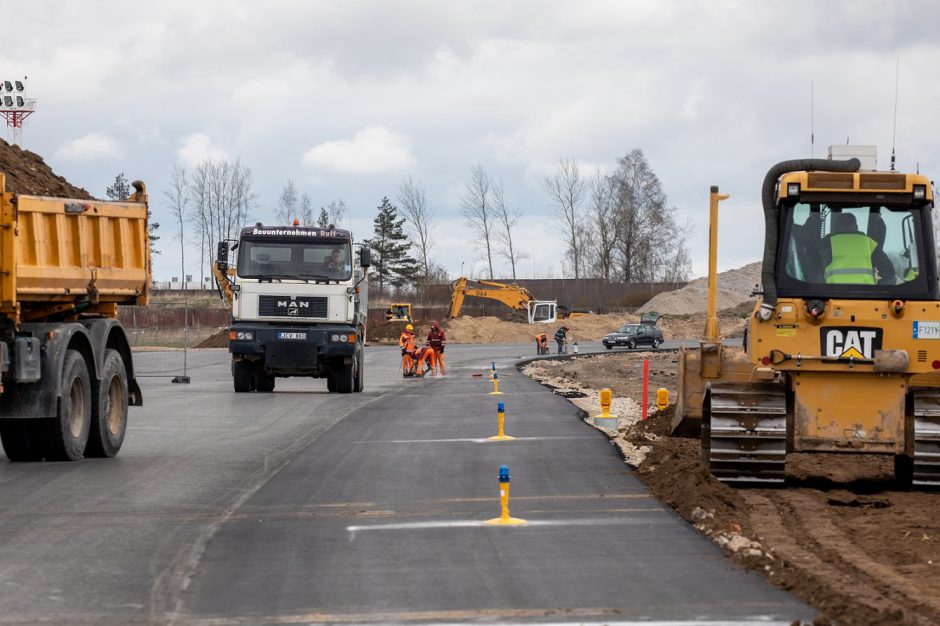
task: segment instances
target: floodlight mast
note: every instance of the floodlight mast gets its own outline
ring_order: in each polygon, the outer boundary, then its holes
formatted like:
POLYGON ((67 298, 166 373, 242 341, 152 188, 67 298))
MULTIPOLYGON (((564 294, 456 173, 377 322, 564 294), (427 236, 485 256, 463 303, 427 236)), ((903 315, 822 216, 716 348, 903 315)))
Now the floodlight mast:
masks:
POLYGON ((0 100, 0 113, 6 121, 10 142, 22 148, 22 134, 24 121, 36 110, 36 98, 26 98, 23 94, 26 77, 22 81, 18 80, 13 81, 7 80, 0 81, 0 92, 3 92, 3 96, 0 100))

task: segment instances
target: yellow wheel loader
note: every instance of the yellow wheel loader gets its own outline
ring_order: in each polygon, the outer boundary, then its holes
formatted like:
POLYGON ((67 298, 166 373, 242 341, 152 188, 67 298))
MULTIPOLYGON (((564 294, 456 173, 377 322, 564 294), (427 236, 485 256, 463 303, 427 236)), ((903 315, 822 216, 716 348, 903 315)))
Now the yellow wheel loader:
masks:
POLYGON ((841 161, 821 159, 786 161, 773 166, 765 177, 762 192, 765 240, 759 300, 749 319, 743 349, 727 347, 718 333, 716 313, 717 202, 726 198, 713 186, 711 196, 708 323, 698 348, 679 353, 680 388, 673 428, 676 434, 700 434, 703 454, 713 475, 726 482, 783 483, 788 452, 894 455, 897 479, 904 484, 940 486, 940 298, 932 217, 933 195, 930 179, 920 174, 861 171, 858 158, 841 161))

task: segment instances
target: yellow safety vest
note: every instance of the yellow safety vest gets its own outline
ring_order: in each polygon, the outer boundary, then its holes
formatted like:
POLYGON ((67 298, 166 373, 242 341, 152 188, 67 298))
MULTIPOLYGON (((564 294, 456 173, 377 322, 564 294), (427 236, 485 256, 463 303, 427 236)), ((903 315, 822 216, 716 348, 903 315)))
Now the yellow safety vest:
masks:
POLYGON ((865 284, 874 285, 876 281, 871 256, 877 245, 873 239, 861 233, 845 233, 831 236, 830 241, 832 253, 832 262, 826 267, 825 274, 826 283, 833 284, 865 284))

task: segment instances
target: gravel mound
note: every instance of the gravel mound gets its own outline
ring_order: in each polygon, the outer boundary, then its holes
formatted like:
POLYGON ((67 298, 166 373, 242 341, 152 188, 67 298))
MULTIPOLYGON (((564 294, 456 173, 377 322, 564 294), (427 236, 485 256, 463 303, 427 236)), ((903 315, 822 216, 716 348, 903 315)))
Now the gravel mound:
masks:
MULTIPOLYGON (((637 310, 638 313, 655 312, 665 315, 689 315, 706 311, 708 287, 707 278, 698 278, 678 290, 658 294, 637 310)), ((741 268, 718 273, 718 291, 717 296, 718 310, 733 308, 753 299, 751 293, 760 281, 761 263, 756 261, 741 268)))

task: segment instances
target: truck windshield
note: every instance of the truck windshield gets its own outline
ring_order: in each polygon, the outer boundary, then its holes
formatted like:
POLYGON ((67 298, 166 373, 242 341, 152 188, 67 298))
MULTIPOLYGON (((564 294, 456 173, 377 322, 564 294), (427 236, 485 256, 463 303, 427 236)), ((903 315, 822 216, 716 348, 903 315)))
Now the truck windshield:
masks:
POLYGON ((797 203, 783 208, 784 234, 778 256, 778 283, 781 290, 795 292, 789 295, 839 295, 856 294, 860 297, 910 297, 927 292, 921 217, 921 209, 873 204, 853 204, 797 203))
POLYGON ((352 277, 351 248, 349 242, 326 243, 296 241, 286 242, 242 240, 239 249, 237 268, 238 276, 242 278, 271 279, 312 279, 346 281, 352 277))

